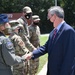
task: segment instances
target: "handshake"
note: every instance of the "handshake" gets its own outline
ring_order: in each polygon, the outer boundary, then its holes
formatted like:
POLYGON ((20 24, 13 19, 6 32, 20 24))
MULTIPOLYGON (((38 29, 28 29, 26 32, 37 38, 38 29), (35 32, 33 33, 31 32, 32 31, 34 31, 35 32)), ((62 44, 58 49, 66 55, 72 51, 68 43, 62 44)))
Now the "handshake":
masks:
POLYGON ((26 60, 32 59, 30 58, 34 55, 32 54, 34 53, 30 52, 29 53, 22 56, 22 58, 24 58, 26 60))

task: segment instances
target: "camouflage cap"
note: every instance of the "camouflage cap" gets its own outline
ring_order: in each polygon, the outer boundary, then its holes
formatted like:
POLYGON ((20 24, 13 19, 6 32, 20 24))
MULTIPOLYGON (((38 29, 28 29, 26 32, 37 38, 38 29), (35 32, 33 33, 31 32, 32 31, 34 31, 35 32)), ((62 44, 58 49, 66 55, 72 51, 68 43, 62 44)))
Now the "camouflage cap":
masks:
POLYGON ((36 21, 40 20, 39 16, 37 15, 33 15, 32 18, 35 22, 36 21))
POLYGON ((9 23, 11 26, 12 30, 15 30, 16 28, 23 27, 22 23, 21 25, 17 20, 11 20, 13 21, 9 21, 9 23))
POLYGON ((23 12, 28 13, 32 13, 32 11, 30 7, 26 6, 23 8, 23 12))
POLYGON ((18 28, 18 30, 21 26, 22 29, 23 25, 19 24, 16 26, 11 27, 13 31, 14 30, 18 28))
POLYGON ((0 14, 0 25, 9 21, 8 18, 9 17, 5 14, 0 14))

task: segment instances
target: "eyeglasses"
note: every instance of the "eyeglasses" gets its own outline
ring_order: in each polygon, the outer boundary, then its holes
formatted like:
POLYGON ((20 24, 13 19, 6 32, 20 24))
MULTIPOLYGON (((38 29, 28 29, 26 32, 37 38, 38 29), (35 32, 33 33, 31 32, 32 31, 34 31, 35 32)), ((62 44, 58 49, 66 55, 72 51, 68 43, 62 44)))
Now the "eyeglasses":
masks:
POLYGON ((47 18, 47 20, 51 19, 54 15, 48 15, 47 18))

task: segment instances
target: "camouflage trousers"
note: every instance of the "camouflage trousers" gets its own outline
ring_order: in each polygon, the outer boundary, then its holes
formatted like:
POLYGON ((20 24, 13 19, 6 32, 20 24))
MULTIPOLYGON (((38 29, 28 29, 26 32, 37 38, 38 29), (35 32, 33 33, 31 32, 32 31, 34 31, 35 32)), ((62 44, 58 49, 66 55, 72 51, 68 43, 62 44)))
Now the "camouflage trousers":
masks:
POLYGON ((27 74, 25 64, 21 64, 13 66, 13 75, 26 75, 27 74))
POLYGON ((38 71, 39 63, 39 58, 33 60, 32 59, 28 61, 25 62, 25 65, 21 64, 13 66, 13 75, 36 75, 37 71, 38 71))
POLYGON ((33 59, 29 60, 28 70, 28 74, 26 75, 36 75, 37 71, 38 71, 39 63, 39 58, 33 60, 31 60, 33 59))

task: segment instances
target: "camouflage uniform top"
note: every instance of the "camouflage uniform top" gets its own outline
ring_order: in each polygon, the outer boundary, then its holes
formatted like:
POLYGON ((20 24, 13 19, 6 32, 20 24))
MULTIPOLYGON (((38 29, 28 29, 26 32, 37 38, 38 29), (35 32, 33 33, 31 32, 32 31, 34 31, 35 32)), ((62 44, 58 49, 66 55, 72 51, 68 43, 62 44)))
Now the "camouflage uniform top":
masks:
POLYGON ((21 37, 15 33, 11 34, 9 37, 12 41, 14 45, 15 49, 15 54, 18 55, 22 56, 23 55, 29 52, 29 51, 26 47, 24 42, 23 42, 21 37))
POLYGON ((17 21, 24 26, 24 34, 28 37, 29 37, 29 33, 28 24, 26 20, 22 15, 17 21))
MULTIPOLYGON (((29 50, 27 49, 25 44, 21 37, 17 34, 19 33, 23 33, 24 35, 23 30, 24 32, 24 28, 22 24, 19 24, 17 20, 14 20, 10 21, 12 32, 10 36, 11 39, 13 43, 16 50, 15 49, 15 54, 21 56, 25 54, 29 53, 29 50)), ((25 75, 27 72, 26 66, 27 62, 28 61, 24 62, 21 64, 13 66, 13 75, 25 75)))
POLYGON ((30 42, 36 47, 40 46, 40 39, 39 38, 40 34, 40 30, 39 26, 35 25, 30 25, 29 28, 30 38, 30 42))
POLYGON ((28 50, 32 52, 32 51, 36 49, 30 42, 26 35, 22 34, 24 33, 19 33, 19 37, 20 35, 25 44, 28 50))
POLYGON ((13 31, 14 30, 18 27, 20 28, 18 29, 20 29, 18 33, 17 33, 20 38, 22 39, 29 51, 33 51, 35 48, 29 41, 28 37, 24 34, 24 28, 22 24, 15 24, 19 21, 10 21, 10 23, 13 31))

